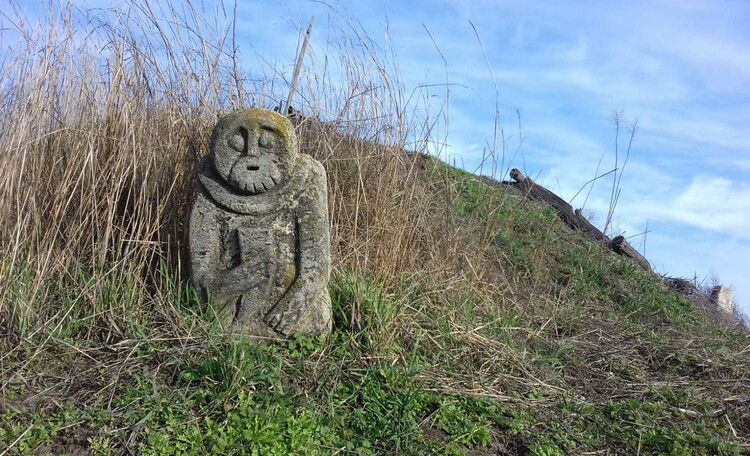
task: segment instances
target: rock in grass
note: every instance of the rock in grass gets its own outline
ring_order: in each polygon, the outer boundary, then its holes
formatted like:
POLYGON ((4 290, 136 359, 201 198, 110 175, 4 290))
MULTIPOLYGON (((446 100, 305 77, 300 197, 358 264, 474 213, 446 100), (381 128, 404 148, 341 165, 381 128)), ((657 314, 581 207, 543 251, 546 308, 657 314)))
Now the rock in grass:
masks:
POLYGON ((327 287, 330 271, 330 250, 326 174, 321 164, 307 155, 298 153, 294 129, 285 116, 259 108, 232 112, 219 120, 212 133, 209 154, 197 163, 195 192, 189 222, 189 246, 192 280, 204 299, 212 303, 227 327, 233 332, 245 334, 257 340, 283 339, 293 335, 324 336, 330 333, 332 320, 331 302, 327 287))

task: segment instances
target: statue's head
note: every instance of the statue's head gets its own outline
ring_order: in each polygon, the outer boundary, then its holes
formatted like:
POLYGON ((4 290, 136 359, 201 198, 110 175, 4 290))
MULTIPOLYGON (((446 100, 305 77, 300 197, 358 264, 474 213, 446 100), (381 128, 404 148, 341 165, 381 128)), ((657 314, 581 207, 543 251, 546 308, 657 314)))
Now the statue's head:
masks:
POLYGON ((275 112, 262 109, 249 109, 231 113, 221 118, 212 132, 210 143, 210 150, 215 168, 221 178, 235 191, 243 194, 252 195, 268 192, 277 187, 282 187, 291 173, 297 154, 297 144, 293 127, 287 118, 275 112))

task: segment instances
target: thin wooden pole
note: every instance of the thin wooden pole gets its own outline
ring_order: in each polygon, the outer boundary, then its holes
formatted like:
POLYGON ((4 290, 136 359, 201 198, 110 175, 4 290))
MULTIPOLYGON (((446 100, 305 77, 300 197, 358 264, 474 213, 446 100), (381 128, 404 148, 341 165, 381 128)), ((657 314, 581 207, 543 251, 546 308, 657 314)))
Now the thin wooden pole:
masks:
POLYGON ((296 90, 296 87, 304 56, 305 55, 309 40, 314 23, 314 17, 312 17, 310 22, 301 48, 296 60, 292 78, 290 90, 284 111, 281 111, 282 115, 286 113, 291 105, 294 94, 296 90))

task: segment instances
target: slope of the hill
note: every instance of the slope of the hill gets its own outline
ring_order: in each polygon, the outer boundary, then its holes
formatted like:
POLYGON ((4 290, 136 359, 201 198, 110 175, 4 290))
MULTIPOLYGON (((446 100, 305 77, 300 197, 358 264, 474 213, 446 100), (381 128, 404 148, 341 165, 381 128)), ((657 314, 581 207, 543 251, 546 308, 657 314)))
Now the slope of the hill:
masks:
MULTIPOLYGON (((77 19, 69 11, 40 34, 20 29, 24 41, 0 65, 0 169, 0 408, 0 454, 178 454, 331 455, 410 454, 414 455, 741 454, 750 444, 750 342, 744 332, 714 323, 633 264, 593 244, 561 223, 554 211, 431 158, 404 150, 427 150, 432 123, 411 120, 398 83, 368 50, 372 43, 343 41, 325 59, 351 78, 342 86, 314 59, 297 93, 304 114, 322 113, 327 122, 295 115, 302 151, 319 158, 328 172, 333 275, 330 286, 336 324, 328 340, 299 339, 265 347, 225 336, 209 307, 199 303, 182 267, 185 215, 190 205, 192 167, 203 153, 217 115, 242 106, 271 106, 283 81, 242 79, 225 29, 214 37, 196 35, 203 13, 171 10, 169 26, 143 2, 132 0, 127 20, 113 20, 101 9, 77 19), (409 142, 417 130, 426 132, 421 141, 409 142)), ((211 34, 210 21, 201 23, 201 32, 211 34)))
MULTIPOLYGON (((337 268, 331 286, 337 324, 329 341, 300 340, 284 345, 260 347, 227 338, 198 320, 210 318, 179 279, 161 283, 181 328, 203 328, 162 338, 143 336, 109 341, 86 336, 72 328, 41 343, 31 335, 19 340, 4 321, 3 389, 1 441, 11 453, 182 454, 624 454, 738 454, 749 442, 750 356, 745 335, 714 324, 631 263, 593 245, 564 226, 552 211, 429 158, 395 152, 368 157, 375 170, 394 166, 394 174, 425 184, 424 205, 447 210, 419 215, 446 232, 442 245, 411 248, 443 257, 421 261, 435 270, 409 266, 394 280, 352 270, 341 256, 355 245, 338 248, 337 268)), ((98 278, 81 269, 79 277, 59 277, 58 299, 73 299, 81 282, 100 282, 96 289, 113 305, 130 301, 133 284, 121 284, 118 273, 98 278)), ((363 172, 340 157, 327 160, 333 192, 363 172)), ((325 135, 337 135, 332 127, 300 128, 306 149, 325 135)), ((398 227, 373 224, 366 210, 352 230, 390 230, 392 240, 398 227)), ((348 151, 361 147, 382 151, 382 147, 340 136, 348 151)), ((133 322, 134 328, 152 326, 156 322, 133 322)), ((24 287, 23 275, 10 285, 24 287)))

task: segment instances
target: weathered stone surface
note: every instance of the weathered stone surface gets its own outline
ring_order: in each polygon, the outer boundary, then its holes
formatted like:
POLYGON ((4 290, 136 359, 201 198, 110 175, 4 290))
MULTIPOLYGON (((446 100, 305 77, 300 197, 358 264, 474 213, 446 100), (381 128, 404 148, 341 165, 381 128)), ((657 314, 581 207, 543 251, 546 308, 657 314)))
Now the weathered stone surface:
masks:
POLYGON ((718 309, 724 312, 729 315, 734 315, 733 295, 730 289, 720 285, 716 285, 712 290, 711 294, 711 298, 712 302, 714 302, 718 309))
POLYGON ((330 247, 327 208, 327 186, 325 172, 321 164, 307 155, 299 154, 293 127, 285 117, 277 113, 259 109, 233 112, 219 120, 211 136, 209 154, 198 163, 196 188, 189 223, 189 246, 193 283, 205 299, 210 299, 230 331, 251 335, 256 340, 278 339, 297 334, 311 336, 326 335, 331 331, 332 313, 327 284, 330 272, 330 247))
POLYGON ((518 169, 514 168, 510 170, 510 176, 516 182, 502 182, 523 192, 526 197, 539 201, 552 207, 568 227, 579 230, 591 241, 606 247, 618 254, 628 257, 646 271, 653 274, 653 271, 648 261, 627 242, 624 236, 618 236, 611 240, 583 216, 580 209, 573 210, 572 206, 554 193, 525 176, 518 169))

